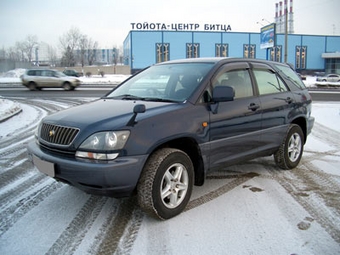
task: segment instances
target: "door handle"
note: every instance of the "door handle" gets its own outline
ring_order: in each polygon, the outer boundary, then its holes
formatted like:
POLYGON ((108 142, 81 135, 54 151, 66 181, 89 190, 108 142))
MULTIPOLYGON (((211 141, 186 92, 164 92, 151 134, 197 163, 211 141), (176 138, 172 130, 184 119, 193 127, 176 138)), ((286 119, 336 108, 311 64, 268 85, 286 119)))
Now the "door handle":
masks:
POLYGON ((256 111, 260 106, 260 105, 253 103, 251 103, 248 107, 249 110, 256 111))

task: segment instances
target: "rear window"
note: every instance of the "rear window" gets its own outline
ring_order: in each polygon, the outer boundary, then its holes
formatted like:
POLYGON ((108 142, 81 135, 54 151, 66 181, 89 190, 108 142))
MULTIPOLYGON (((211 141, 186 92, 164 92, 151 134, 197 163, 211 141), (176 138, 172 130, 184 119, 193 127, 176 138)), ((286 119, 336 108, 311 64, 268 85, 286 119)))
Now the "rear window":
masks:
POLYGON ((305 85, 304 84, 300 78, 295 72, 295 71, 290 68, 290 67, 282 65, 275 65, 280 71, 279 73, 288 81, 290 82, 287 84, 291 90, 297 90, 306 89, 305 85))

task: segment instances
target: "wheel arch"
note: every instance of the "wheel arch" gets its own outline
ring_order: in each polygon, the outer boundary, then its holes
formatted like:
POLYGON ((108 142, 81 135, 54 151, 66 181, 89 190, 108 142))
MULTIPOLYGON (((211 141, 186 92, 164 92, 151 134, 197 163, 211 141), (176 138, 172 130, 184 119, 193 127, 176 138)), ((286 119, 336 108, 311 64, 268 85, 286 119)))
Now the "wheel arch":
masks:
POLYGON ((195 179, 194 185, 199 186, 203 185, 204 184, 205 176, 204 166, 202 154, 198 144, 195 140, 195 139, 188 137, 183 137, 167 141, 164 143, 157 146, 150 154, 150 156, 156 151, 163 148, 173 148, 178 149, 186 153, 190 158, 192 162, 194 167, 194 171, 195 179))
POLYGON ((302 129, 304 137, 304 144, 306 143, 307 137, 307 122, 305 118, 303 117, 299 117, 295 119, 290 123, 298 125, 302 129))

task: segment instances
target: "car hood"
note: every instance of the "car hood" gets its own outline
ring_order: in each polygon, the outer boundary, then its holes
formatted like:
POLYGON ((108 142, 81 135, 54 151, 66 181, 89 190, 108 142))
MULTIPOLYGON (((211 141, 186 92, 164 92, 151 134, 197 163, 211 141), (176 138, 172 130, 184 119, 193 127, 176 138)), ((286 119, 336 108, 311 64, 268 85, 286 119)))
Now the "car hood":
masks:
POLYGON ((134 114, 133 111, 134 107, 139 104, 144 104, 146 108, 145 113, 137 113, 136 121, 150 117, 158 114, 162 114, 167 111, 177 110, 180 104, 176 103, 154 102, 131 100, 101 99, 94 102, 67 109, 46 117, 43 121, 46 123, 63 126, 78 128, 81 130, 88 130, 92 133, 98 131, 121 129, 125 127, 128 122, 134 114))

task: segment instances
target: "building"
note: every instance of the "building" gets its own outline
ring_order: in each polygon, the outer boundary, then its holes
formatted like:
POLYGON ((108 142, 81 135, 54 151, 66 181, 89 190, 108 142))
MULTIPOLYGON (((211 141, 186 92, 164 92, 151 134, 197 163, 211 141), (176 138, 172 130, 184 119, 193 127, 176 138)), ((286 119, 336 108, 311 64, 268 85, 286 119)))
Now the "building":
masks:
MULTIPOLYGON (((124 64, 129 65, 133 73, 134 72, 153 64, 160 62, 184 58, 211 57, 236 57, 255 58, 272 60, 280 62, 284 62, 284 53, 285 34, 277 34, 275 46, 271 48, 265 49, 260 49, 260 33, 217 31, 172 31, 166 30, 131 30, 128 34, 123 44, 124 54, 124 64)), ((297 71, 303 73, 310 73, 318 71, 324 71, 327 73, 340 73, 340 36, 305 35, 301 34, 288 34, 287 55, 287 62, 293 64, 297 71)))
POLYGON ((274 23, 268 25, 261 28, 261 32, 257 33, 239 32, 231 32, 231 25, 211 24, 186 24, 180 23, 174 24, 152 23, 131 23, 132 29, 127 36, 124 42, 124 64, 130 66, 132 73, 153 64, 165 61, 184 58, 213 57, 237 57, 265 59, 280 62, 286 61, 292 64, 299 73, 312 73, 318 71, 324 71, 327 73, 336 73, 340 74, 340 36, 330 36, 294 34, 294 23, 293 0, 285 0, 275 4, 275 10, 274 23), (287 46, 285 43, 287 38, 287 46))

